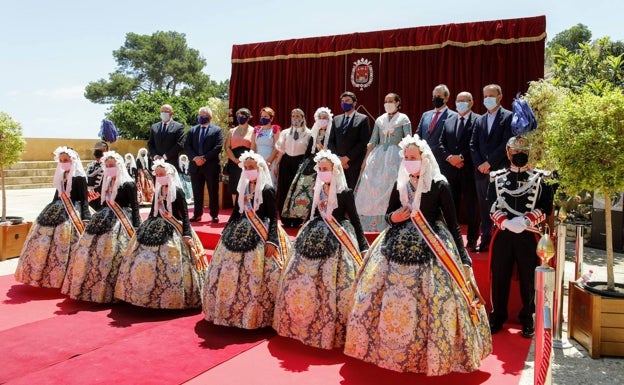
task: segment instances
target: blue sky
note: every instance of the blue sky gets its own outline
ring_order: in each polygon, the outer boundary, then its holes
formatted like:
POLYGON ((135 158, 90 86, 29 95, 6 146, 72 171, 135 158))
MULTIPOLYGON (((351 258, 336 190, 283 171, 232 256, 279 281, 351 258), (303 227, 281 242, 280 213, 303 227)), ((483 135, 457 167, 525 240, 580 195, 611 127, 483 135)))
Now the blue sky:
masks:
MULTIPOLYGON (((3 3, 0 27, 0 71, 2 78, 0 89, 0 111, 5 111, 22 124, 25 137, 52 138, 96 138, 101 120, 108 106, 94 104, 83 98, 84 88, 88 83, 108 76, 117 67, 111 52, 124 44, 126 33, 151 34, 158 30, 171 30, 186 34, 188 46, 198 49, 207 62, 204 72, 217 82, 229 78, 231 69, 231 49, 233 44, 239 44, 432 25, 546 15, 548 38, 578 23, 587 25, 595 38, 609 36, 614 40, 624 40, 621 17, 624 6, 619 0, 571 0, 477 1, 457 0, 435 1, 399 0, 390 1, 282 0, 209 1, 115 0, 101 1, 77 0, 14 0, 3 3)), ((158 111, 154 111, 154 121, 159 120, 158 111)))

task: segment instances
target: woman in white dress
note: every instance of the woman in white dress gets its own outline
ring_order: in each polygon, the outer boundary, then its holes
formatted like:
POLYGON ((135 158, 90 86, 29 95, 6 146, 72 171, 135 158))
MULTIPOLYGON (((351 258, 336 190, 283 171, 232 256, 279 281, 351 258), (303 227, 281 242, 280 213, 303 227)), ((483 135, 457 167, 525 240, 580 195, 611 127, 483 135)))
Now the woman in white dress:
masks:
POLYGON ((399 111, 401 104, 401 99, 396 93, 390 93, 385 96, 384 103, 385 113, 376 119, 372 135, 367 147, 367 155, 362 165, 363 169, 355 191, 355 199, 364 232, 381 232, 386 226, 384 218, 393 183, 395 182, 398 172, 401 159, 399 155, 399 142, 405 137, 411 134, 411 122, 407 116, 399 111))

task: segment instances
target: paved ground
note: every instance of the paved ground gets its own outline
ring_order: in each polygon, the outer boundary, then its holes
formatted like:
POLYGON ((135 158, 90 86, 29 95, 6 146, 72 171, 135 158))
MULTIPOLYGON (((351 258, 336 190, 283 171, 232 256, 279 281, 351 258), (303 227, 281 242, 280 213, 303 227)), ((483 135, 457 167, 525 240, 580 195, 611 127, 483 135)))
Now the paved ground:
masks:
MULTIPOLYGON (((624 384, 624 358, 605 358, 593 359, 589 357, 585 349, 573 340, 569 340, 573 347, 566 349, 555 349, 552 371, 553 377, 553 384, 562 385, 585 385, 592 384, 619 385, 624 384)), ((52 200, 54 193, 54 188, 41 189, 7 190, 7 215, 24 217, 28 221, 33 221, 46 204, 52 200)), ((584 246, 584 264, 583 271, 594 270, 593 280, 606 280, 606 271, 604 267, 605 251, 584 246)), ((574 273, 574 242, 568 242, 566 246, 566 259, 564 277, 564 282, 572 280, 574 273)), ((528 385, 533 384, 534 353, 532 347, 526 359, 525 368, 519 385, 528 385)), ((624 254, 615 253, 615 278, 617 282, 624 282, 624 254)), ((0 262, 0 275, 13 274, 17 264, 17 258, 0 262)), ((565 333, 567 326, 567 288, 564 292, 563 306, 564 320, 562 327, 564 340, 568 341, 565 333)), ((150 211, 148 207, 141 209, 150 211)))

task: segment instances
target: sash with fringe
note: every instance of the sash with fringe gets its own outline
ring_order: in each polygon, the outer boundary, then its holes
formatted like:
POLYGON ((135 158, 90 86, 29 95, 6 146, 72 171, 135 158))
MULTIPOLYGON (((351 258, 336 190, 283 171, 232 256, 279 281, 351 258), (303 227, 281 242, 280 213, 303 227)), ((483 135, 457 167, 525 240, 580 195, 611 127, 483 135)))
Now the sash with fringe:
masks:
MULTIPOLYGON (((198 236, 195 231, 191 228, 191 233, 193 244, 190 248, 190 252, 194 255, 196 261, 195 266, 196 269, 201 271, 206 269, 208 264, 203 246, 198 236)), ((183 226, 181 222, 174 218, 174 216, 164 209, 164 205, 160 205, 159 210, 161 217, 170 223, 178 233, 183 238, 183 226)))
POLYGON ((120 222, 125 231, 131 239, 134 235, 135 231, 130 221, 121 208, 114 200, 110 200, 106 202, 120 222))
MULTIPOLYGON (((246 199, 245 208, 244 212, 247 218, 252 225, 252 226, 263 241, 266 242, 268 238, 268 229, 252 208, 250 199, 246 199)), ((270 256, 272 257, 280 269, 283 268, 286 251, 286 242, 285 238, 287 235, 283 229, 278 226, 278 243, 279 243, 277 252, 270 256)))
POLYGON ((418 210, 415 215, 410 218, 445 269, 461 290, 462 295, 469 307, 472 321, 475 325, 480 322, 480 317, 477 310, 481 305, 477 297, 475 299, 473 293, 468 286, 467 278, 465 279, 460 267, 450 253, 440 238, 432 229, 420 210, 418 210))
POLYGON ((321 211, 321 216, 324 221, 332 232, 342 245, 353 258, 358 265, 358 266, 362 266, 362 258, 358 249, 351 238, 348 233, 336 220, 333 216, 327 215, 321 211))
POLYGON ((71 200, 66 191, 61 191, 60 198, 71 222, 80 236, 84 233, 85 227, 71 200))

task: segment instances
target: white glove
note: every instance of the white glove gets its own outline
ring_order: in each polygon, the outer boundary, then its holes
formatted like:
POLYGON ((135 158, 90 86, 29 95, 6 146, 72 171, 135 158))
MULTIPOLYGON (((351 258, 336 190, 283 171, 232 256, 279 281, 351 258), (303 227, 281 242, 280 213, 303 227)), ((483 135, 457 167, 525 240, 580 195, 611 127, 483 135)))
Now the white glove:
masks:
POLYGON ((513 219, 507 219, 502 222, 503 229, 506 229, 515 233, 520 233, 526 230, 526 224, 524 223, 524 219, 521 217, 517 217, 513 219))

